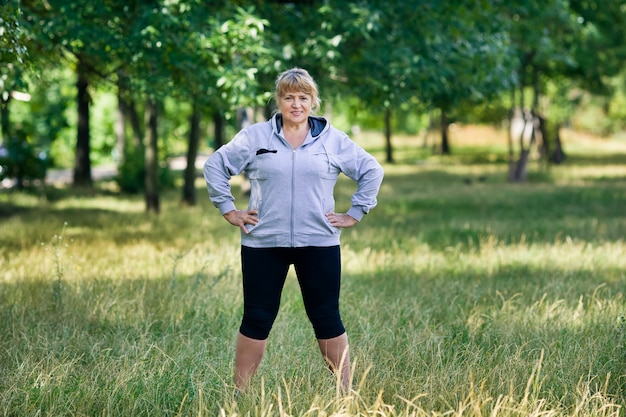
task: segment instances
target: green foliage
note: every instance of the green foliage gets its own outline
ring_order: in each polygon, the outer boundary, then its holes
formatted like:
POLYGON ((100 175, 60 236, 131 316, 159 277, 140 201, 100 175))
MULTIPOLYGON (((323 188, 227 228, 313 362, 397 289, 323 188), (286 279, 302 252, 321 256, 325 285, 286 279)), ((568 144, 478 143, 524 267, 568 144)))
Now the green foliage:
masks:
POLYGON ((91 124, 90 133, 91 137, 90 146, 92 152, 91 159, 95 165, 101 165, 104 163, 111 163, 113 156, 113 150, 115 146, 116 140, 114 129, 114 122, 117 116, 117 102, 116 97, 112 94, 100 94, 94 94, 94 102, 91 106, 91 113, 90 120, 91 124))
POLYGON ((116 106, 112 92, 133 100, 139 110, 148 95, 168 104, 159 121, 162 159, 173 153, 184 154, 187 148, 188 114, 191 102, 200 103, 204 132, 210 125, 207 115, 218 113, 229 119, 231 128, 238 107, 267 105, 276 73, 290 66, 306 66, 319 82, 324 100, 335 105, 331 111, 343 127, 381 128, 384 111, 390 108, 394 133, 415 133, 425 130, 431 109, 441 107, 456 121, 500 123, 512 105, 511 87, 531 84, 536 70, 542 110, 552 124, 569 124, 607 135, 624 128, 622 78, 618 75, 626 56, 623 46, 626 15, 621 2, 612 0, 597 8, 596 2, 555 0, 517 0, 509 2, 459 1, 382 2, 377 0, 337 2, 323 1, 287 2, 198 1, 194 0, 122 2, 118 1, 56 0, 29 2, 10 0, 1 10, 0 30, 8 36, 0 37, 1 60, 9 65, 0 66, 0 92, 5 101, 13 90, 27 89, 33 99, 24 111, 22 103, 10 102, 11 117, 39 147, 48 149, 58 163, 71 166, 76 142, 76 106, 68 100, 74 92, 74 70, 80 66, 88 71, 92 109, 90 159, 97 164, 111 161, 114 143, 113 120, 116 106), (585 97, 604 94, 606 101, 585 97), (58 66, 70 71, 58 76, 58 66))
POLYGON ((620 132, 626 130, 626 72, 622 72, 619 77, 615 77, 612 81, 612 87, 614 92, 611 97, 611 101, 609 102, 608 109, 606 116, 612 123, 611 129, 610 133, 620 132))
POLYGON ((381 4, 362 5, 360 10, 355 4, 350 9, 355 18, 346 20, 356 24, 346 29, 352 34, 341 47, 345 62, 343 66, 353 89, 354 83, 359 85, 357 93, 370 109, 377 111, 390 107, 395 108, 415 97, 423 108, 447 106, 451 107, 463 100, 481 100, 509 87, 514 63, 506 58, 509 52, 508 38, 498 22, 490 17, 496 10, 483 3, 479 5, 474 2, 425 2, 418 7, 405 1, 381 4))
POLYGON ((626 12, 622 1, 612 0, 604 2, 600 8, 593 2, 582 0, 571 0, 568 5, 576 15, 578 23, 582 26, 583 36, 579 41, 573 45, 575 56, 576 68, 574 75, 585 89, 596 94, 610 95, 612 91, 610 79, 618 74, 623 70, 626 53, 623 40, 626 36, 626 12))
POLYGON ((48 165, 47 155, 39 150, 25 139, 27 138, 18 132, 18 136, 11 136, 6 146, 0 146, 0 182, 6 179, 16 180, 18 187, 23 187, 27 182, 31 182, 37 180, 41 181, 45 179, 48 165))
MULTIPOLYGON (((129 147, 126 152, 125 158, 118 168, 118 172, 115 178, 115 182, 121 192, 131 194, 137 194, 145 191, 145 177, 146 173, 145 166, 145 160, 143 152, 143 148, 133 148, 129 147)), ((176 177, 170 168, 166 166, 161 166, 158 171, 158 178, 160 187, 165 190, 172 189, 176 186, 176 177)))
POLYGON ((145 172, 145 164, 143 152, 143 149, 132 148, 127 150, 123 162, 118 167, 118 173, 116 177, 116 182, 120 190, 126 193, 135 194, 144 190, 145 172))
POLYGON ((580 100, 587 105, 584 105, 575 110, 572 126, 577 129, 583 130, 595 135, 607 136, 613 132, 613 121, 606 117, 606 108, 609 100, 605 97, 596 97, 585 94, 580 100))
MULTIPOLYGON (((351 132, 353 129, 370 131, 375 130, 380 130, 383 125, 383 119, 380 114, 372 112, 368 109, 363 107, 362 101, 356 97, 343 97, 345 98, 332 103, 333 114, 332 121, 335 126, 347 132, 351 132)), ((395 128, 395 132, 401 134, 416 134, 428 128, 429 125, 428 114, 414 111, 417 104, 413 102, 409 102, 399 108, 397 112, 393 114, 392 123, 395 128)))
MULTIPOLYGON (((25 43, 25 37, 27 36, 22 27, 24 20, 22 13, 20 0, 6 0, 0 10, 0 62, 8 65, 3 65, 0 74, 3 78, 7 71, 15 65, 20 66, 24 64, 28 56, 28 52, 25 43)), ((0 77, 0 91, 4 91, 3 85, 4 79, 0 77)))
POLYGON ((68 71, 60 71, 51 69, 46 72, 46 77, 40 79, 36 78, 28 80, 30 100, 26 102, 11 101, 11 128, 21 130, 32 143, 48 153, 50 157, 49 166, 64 166, 69 167, 73 161, 73 149, 76 139, 73 131, 75 117, 69 111, 75 108, 71 95, 73 87, 70 80, 68 71))
POLYGON ((508 121, 511 107, 510 103, 504 100, 497 100, 494 99, 479 103, 466 102, 455 107, 450 115, 450 120, 467 124, 490 124, 496 126, 508 121))

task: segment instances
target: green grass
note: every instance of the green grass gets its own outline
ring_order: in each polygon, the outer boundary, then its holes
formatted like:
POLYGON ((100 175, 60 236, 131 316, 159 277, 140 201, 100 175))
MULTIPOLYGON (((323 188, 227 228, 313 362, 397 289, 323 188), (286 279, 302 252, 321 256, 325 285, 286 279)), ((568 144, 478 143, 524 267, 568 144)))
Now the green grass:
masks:
MULTIPOLYGON (((385 166, 386 176, 376 209, 357 227, 343 232, 343 262, 342 313, 349 333, 354 367, 353 392, 338 396, 335 381, 319 355, 292 272, 285 288, 280 314, 270 337, 267 354, 248 395, 235 399, 231 380, 234 341, 242 306, 239 271, 239 235, 208 202, 202 182, 198 181, 199 205, 190 208, 180 204, 179 192, 164 192, 160 216, 144 214, 142 197, 121 197, 109 192, 75 194, 70 190, 0 192, 0 416, 386 416, 621 416, 626 402, 626 142, 573 137, 565 144, 569 158, 563 166, 549 168, 533 161, 528 182, 514 185, 506 181, 505 148, 462 138, 462 131, 453 132, 453 156, 447 159, 414 150, 421 138, 398 139, 398 164, 385 166)), ((338 207, 345 210, 353 184, 343 179, 338 186, 338 207)), ((379 136, 359 138, 382 160, 379 136)))

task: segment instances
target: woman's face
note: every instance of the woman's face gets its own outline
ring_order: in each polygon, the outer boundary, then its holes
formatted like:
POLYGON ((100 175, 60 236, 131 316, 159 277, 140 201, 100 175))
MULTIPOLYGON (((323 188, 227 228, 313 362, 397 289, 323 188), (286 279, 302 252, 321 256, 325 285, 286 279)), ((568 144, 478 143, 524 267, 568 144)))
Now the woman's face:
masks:
POLYGON ((311 95, 297 91, 288 91, 281 96, 278 101, 278 108, 283 118, 283 123, 292 124, 300 124, 308 121, 308 118, 311 112, 313 101, 311 95))

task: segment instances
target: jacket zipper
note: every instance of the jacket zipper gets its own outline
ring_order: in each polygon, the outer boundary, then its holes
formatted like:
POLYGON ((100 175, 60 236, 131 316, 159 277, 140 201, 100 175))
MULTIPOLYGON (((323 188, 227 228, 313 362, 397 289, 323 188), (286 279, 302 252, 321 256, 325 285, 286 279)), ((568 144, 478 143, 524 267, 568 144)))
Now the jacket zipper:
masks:
POLYGON ((292 151, 292 170, 291 193, 291 217, 290 222, 291 224, 290 231, 291 247, 295 247, 295 201, 296 179, 296 151, 294 148, 292 151))

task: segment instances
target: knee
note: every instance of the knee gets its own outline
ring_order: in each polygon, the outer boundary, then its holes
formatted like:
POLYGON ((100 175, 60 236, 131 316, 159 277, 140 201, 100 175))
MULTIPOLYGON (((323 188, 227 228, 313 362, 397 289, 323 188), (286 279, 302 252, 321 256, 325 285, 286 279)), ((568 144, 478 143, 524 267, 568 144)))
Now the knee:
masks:
POLYGON ((345 328, 342 322, 339 309, 317 308, 307 310, 307 314, 312 325, 317 339, 328 339, 333 338, 345 333, 345 328))
POLYGON ((272 311, 267 309, 256 307, 245 307, 242 322, 240 328, 240 332, 245 336, 259 340, 263 340, 267 338, 269 334, 277 315, 277 311, 272 311))

